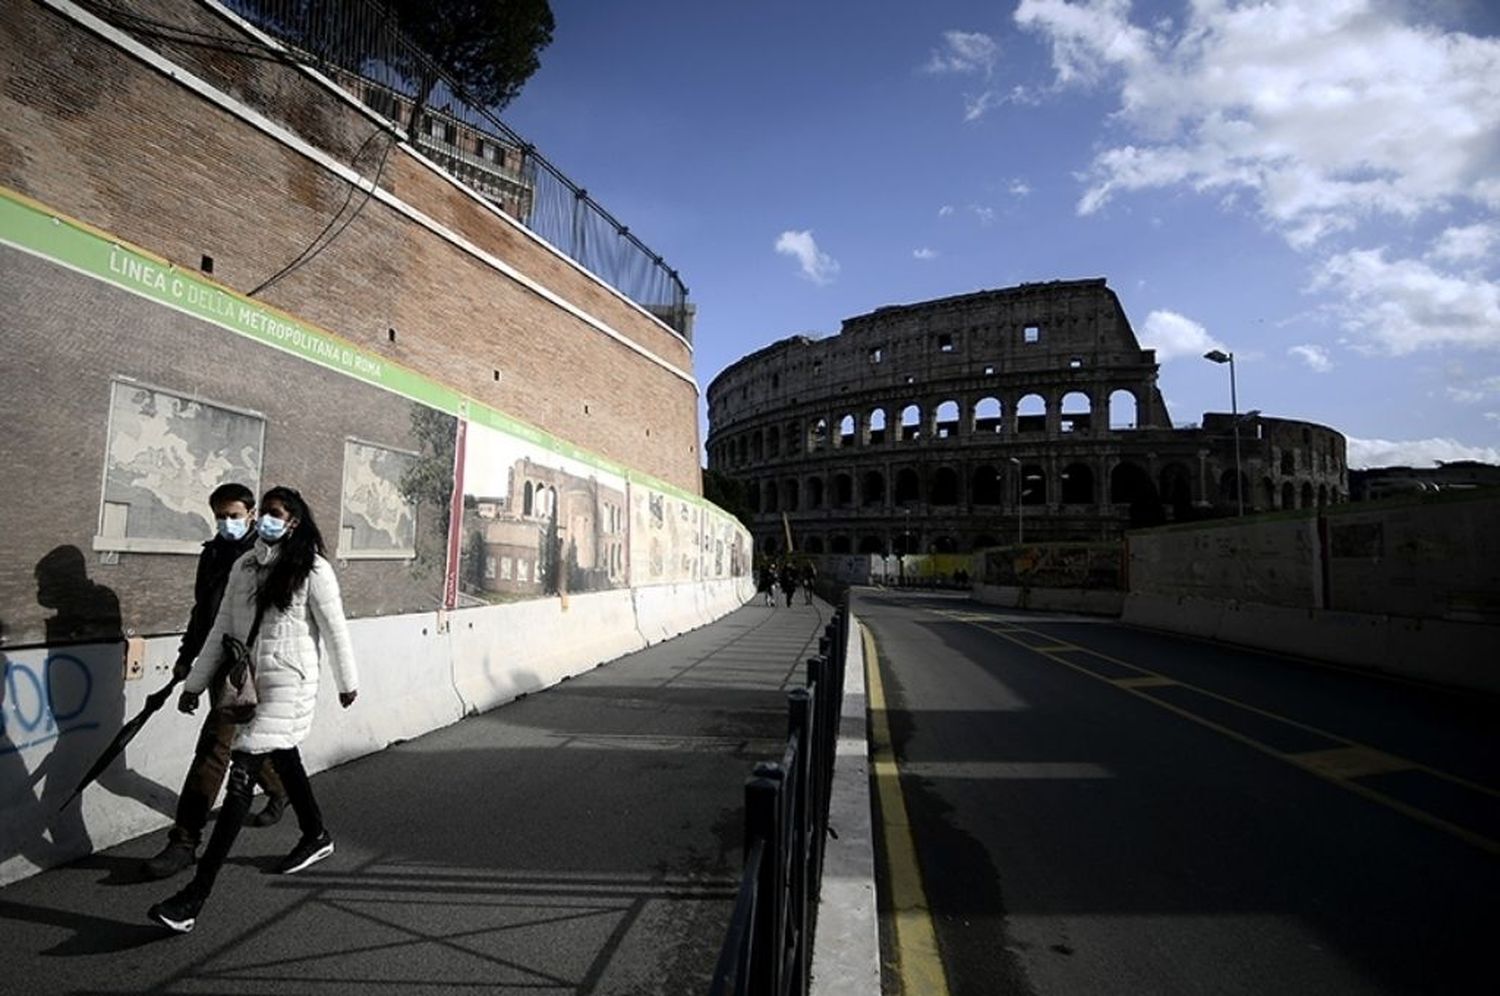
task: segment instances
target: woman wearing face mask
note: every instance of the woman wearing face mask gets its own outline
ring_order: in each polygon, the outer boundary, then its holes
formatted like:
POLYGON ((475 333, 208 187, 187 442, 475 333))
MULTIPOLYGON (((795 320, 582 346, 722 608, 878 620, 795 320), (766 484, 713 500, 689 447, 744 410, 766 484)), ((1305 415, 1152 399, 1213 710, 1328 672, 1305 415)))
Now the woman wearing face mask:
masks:
POLYGON ((233 844, 250 804, 253 784, 263 765, 270 762, 281 779, 301 830, 301 840, 276 869, 281 874, 293 874, 330 855, 334 850, 297 748, 311 728, 319 676, 319 636, 327 648, 341 706, 347 708, 356 698, 357 677, 337 581, 324 553, 323 540, 306 501, 293 489, 275 486, 264 494, 256 523, 256 545, 235 563, 213 628, 187 680, 178 708, 191 714, 222 660, 222 634, 231 634, 250 645, 259 703, 253 718, 239 729, 233 739, 228 787, 221 811, 192 881, 182 891, 149 909, 150 918, 176 932, 190 931, 233 844))

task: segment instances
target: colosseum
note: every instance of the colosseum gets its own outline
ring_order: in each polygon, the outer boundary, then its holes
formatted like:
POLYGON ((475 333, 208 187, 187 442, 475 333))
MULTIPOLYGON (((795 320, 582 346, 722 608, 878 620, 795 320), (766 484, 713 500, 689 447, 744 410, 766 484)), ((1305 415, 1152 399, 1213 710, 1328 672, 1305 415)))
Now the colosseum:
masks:
POLYGON ((957 553, 1013 542, 1110 540, 1129 528, 1204 517, 1307 507, 1348 500, 1344 436, 1325 426, 1248 411, 1240 415, 1206 413, 1199 427, 1173 428, 1158 386, 1155 351, 1142 349, 1117 297, 1102 278, 1038 283, 879 309, 845 321, 839 334, 823 338, 796 335, 748 355, 724 370, 708 387, 708 467, 748 484, 757 552, 778 553, 790 535, 796 549, 810 553, 957 553))

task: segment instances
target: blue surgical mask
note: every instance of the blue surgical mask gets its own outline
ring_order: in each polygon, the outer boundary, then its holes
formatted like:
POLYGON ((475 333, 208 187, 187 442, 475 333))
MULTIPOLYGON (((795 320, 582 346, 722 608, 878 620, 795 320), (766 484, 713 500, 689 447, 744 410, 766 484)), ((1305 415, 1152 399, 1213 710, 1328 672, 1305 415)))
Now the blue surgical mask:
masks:
POLYGON ((287 524, 285 520, 268 515, 264 515, 257 520, 257 530, 260 537, 268 542, 276 542, 284 536, 287 530, 287 524))
POLYGON ((226 540, 237 541, 243 539, 247 532, 249 523, 247 519, 220 518, 216 520, 218 535, 226 540))

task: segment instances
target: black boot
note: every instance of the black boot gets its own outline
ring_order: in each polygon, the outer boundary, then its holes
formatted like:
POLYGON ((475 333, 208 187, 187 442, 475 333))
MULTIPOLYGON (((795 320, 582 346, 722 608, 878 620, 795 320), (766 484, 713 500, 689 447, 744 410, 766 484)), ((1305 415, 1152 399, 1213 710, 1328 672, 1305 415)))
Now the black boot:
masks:
POLYGON ((247 818, 246 825, 259 828, 273 826, 279 821, 287 804, 286 795, 268 795, 265 804, 261 810, 247 818))
POLYGON ((154 857, 143 862, 141 866, 142 873, 146 878, 157 880, 172 877, 195 863, 197 848, 195 844, 178 839, 170 839, 162 851, 154 857))

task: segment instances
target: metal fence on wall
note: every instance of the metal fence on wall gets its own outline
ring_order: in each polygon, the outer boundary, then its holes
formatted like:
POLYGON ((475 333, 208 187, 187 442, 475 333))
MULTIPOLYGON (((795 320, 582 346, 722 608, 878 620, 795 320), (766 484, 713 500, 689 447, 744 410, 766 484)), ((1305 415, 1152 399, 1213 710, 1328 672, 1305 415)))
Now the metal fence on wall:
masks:
POLYGON ((405 130, 417 148, 560 250, 690 340, 691 325, 687 291, 677 272, 495 114, 467 96, 465 90, 399 30, 394 15, 374 0, 219 0, 224 6, 285 45, 296 59, 330 76, 369 108, 405 130), (420 100, 424 112, 412 121, 412 106, 420 100))

